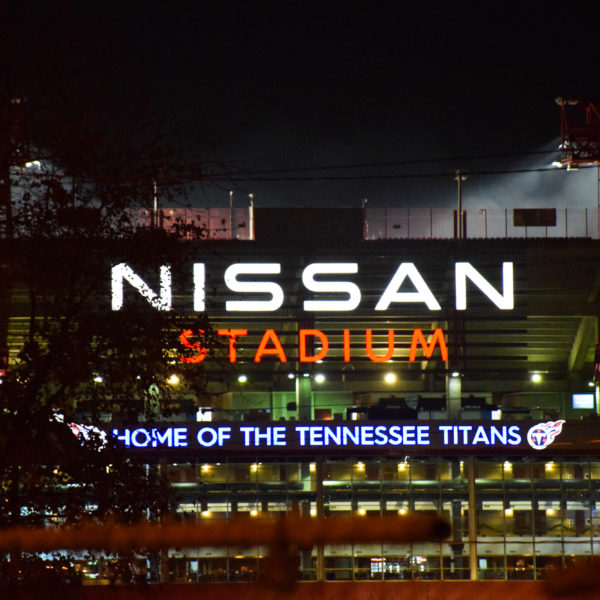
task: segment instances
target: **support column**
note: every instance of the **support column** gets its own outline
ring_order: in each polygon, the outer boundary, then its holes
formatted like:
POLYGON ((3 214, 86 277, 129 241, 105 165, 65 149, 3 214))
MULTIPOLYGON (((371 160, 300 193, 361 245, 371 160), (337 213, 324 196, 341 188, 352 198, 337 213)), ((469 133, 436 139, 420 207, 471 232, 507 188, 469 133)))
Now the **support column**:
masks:
POLYGON ((462 385, 462 380, 460 376, 454 377, 450 374, 446 374, 446 393, 448 418, 452 420, 456 420, 460 419, 461 407, 462 385))
MULTIPOLYGON (((317 518, 320 519, 324 517, 323 488, 323 459, 320 455, 316 461, 316 500, 317 518)), ((316 580, 320 582, 325 581, 324 558, 324 545, 320 543, 316 547, 317 552, 316 567, 316 580)))
MULTIPOLYGON (((160 583, 165 584, 169 582, 168 548, 164 547, 160 549, 160 562, 159 569, 160 583)), ((164 455, 159 458, 159 474, 164 474, 167 468, 167 459, 164 455)))
MULTIPOLYGON (((450 571, 450 579, 456 578, 461 579, 465 569, 465 558, 463 554, 464 550, 462 500, 458 499, 451 502, 451 516, 453 537, 450 544, 452 551, 452 555, 450 571)), ((461 480, 461 467, 459 459, 454 459, 451 466, 452 470, 452 478, 455 483, 461 480)))
POLYGON ((469 542, 469 554, 470 580, 477 580, 478 565, 477 550, 477 511, 475 481, 475 460, 473 456, 469 456, 465 462, 468 487, 468 520, 469 542))
POLYGON ((312 393, 311 378, 298 375, 296 378, 296 399, 298 410, 298 416, 299 420, 313 420, 312 393))

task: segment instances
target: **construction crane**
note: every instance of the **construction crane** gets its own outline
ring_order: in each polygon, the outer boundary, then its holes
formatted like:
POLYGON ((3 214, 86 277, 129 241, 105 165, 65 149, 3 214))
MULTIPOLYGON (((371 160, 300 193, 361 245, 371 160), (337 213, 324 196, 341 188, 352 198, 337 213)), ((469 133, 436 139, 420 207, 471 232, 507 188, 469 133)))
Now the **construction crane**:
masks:
POLYGON ((554 101, 560 106, 561 114, 561 138, 560 149, 562 154, 560 162, 569 169, 586 166, 600 166, 600 102, 594 102, 590 101, 557 97, 554 101))

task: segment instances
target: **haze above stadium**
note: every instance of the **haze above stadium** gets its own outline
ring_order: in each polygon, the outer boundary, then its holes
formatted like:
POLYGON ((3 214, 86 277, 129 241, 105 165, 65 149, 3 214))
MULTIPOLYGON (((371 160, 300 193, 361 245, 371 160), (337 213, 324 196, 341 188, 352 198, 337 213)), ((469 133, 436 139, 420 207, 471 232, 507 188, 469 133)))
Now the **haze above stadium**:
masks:
POLYGON ((61 49, 62 60, 73 61, 75 77, 101 87, 124 101, 142 93, 168 116, 174 131, 186 131, 190 162, 201 161, 206 182, 195 187, 189 198, 173 205, 216 206, 227 204, 232 190, 236 204, 245 205, 251 192, 258 206, 359 206, 366 197, 371 207, 452 206, 457 190, 451 172, 462 168, 472 173, 464 187, 464 207, 596 205, 598 176, 594 168, 572 173, 539 171, 558 157, 559 111, 555 96, 600 99, 600 71, 594 39, 599 9, 578 2, 561 11, 541 2, 501 5, 433 2, 423 6, 333 2, 319 3, 206 2, 77 4, 68 2, 32 8, 13 3, 11 27, 23 33, 20 47, 24 64, 32 60, 31 39, 52 54, 54 41, 61 49), (94 66, 84 73, 86 60, 94 66))

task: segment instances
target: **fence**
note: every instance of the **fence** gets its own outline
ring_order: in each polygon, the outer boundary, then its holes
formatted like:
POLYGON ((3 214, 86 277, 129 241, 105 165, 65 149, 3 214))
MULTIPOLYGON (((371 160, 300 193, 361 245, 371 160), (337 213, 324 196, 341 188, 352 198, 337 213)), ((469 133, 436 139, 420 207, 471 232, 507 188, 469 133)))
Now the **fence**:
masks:
MULTIPOLYGON (((471 209, 463 211, 463 237, 471 239, 514 238, 585 238, 598 239, 598 210, 594 208, 555 208, 555 225, 533 226, 515 225, 514 209, 510 208, 501 209, 485 208, 483 209, 471 209)), ((364 236, 366 240, 405 239, 451 239, 456 237, 456 211, 448 208, 417 209, 413 208, 387 208, 383 209, 366 209, 364 215, 364 236)))
POLYGON ((153 225, 168 230, 177 230, 181 238, 192 239, 198 238, 222 240, 253 240, 253 212, 251 208, 210 208, 202 209, 188 208, 186 209, 159 209, 156 214, 152 210, 144 209, 132 214, 134 218, 139 224, 149 226, 153 225))
MULTIPOLYGON (((564 208, 548 209, 553 217, 551 224, 538 226, 520 224, 513 208, 484 208, 463 210, 463 237, 471 239, 544 238, 578 238, 599 239, 598 208, 564 208)), ((363 214, 363 238, 368 240, 421 239, 453 239, 457 237, 457 211, 451 208, 392 208, 374 209, 366 208, 363 214)), ((228 209, 212 208, 208 209, 160 209, 155 217, 151 210, 143 210, 136 214, 136 218, 140 223, 151 225, 156 218, 156 226, 167 229, 179 228, 180 235, 185 238, 200 237, 219 240, 254 240, 253 208, 242 208, 228 209)))

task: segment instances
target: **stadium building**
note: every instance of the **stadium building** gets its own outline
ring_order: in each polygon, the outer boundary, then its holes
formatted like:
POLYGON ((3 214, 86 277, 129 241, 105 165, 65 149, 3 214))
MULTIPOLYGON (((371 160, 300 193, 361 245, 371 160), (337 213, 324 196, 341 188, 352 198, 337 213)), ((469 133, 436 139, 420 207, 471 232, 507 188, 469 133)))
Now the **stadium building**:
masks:
MULTIPOLYGON (((422 540, 411 543, 317 543, 297 550, 299 581, 339 585, 347 598, 385 588, 384 582, 504 582, 494 589, 508 597, 506 580, 535 583, 551 569, 586 560, 600 551, 599 368, 600 249, 597 202, 587 208, 417 209, 242 208, 150 211, 139 216, 151 226, 178 230, 195 257, 186 264, 140 264, 114 253, 106 278, 107 300, 115 312, 135 304, 147 314, 168 310, 179 314, 181 327, 170 332, 181 390, 167 414, 132 397, 128 412, 102 415, 100 424, 131 456, 166 473, 177 499, 176 516, 187 522, 220 522, 295 514, 306 518, 440 515, 451 525, 451 535, 443 541, 422 540), (207 375, 203 393, 191 394, 184 382, 197 368, 207 375)), ((258 539, 254 546, 172 547, 164 558, 159 575, 163 583, 238 583, 261 581, 268 550, 258 539)), ((563 119, 562 148, 570 151, 566 166, 600 162, 596 113, 587 111, 587 128, 571 129, 563 119)), ((8 341, 9 368, 23 336, 26 299, 0 297, 1 346, 8 341)), ((10 177, 5 177, 0 210, 0 239, 10 239, 10 177)), ((83 583, 103 583, 101 573, 88 569, 83 583)), ((517 587, 517 596, 537 597, 529 587, 517 587)), ((83 404, 78 408, 82 424, 91 419, 83 404)), ((320 586, 322 597, 338 597, 320 586)), ((314 588, 304 588, 304 596, 313 598, 314 588)), ((403 597, 418 597, 413 586, 403 597)), ((436 587, 445 598, 450 587, 436 587)))
MULTIPOLYGON (((120 310, 135 298, 146 298, 145 309, 182 311, 182 329, 173 333, 185 369, 205 368, 211 377, 203 397, 183 395, 174 413, 158 424, 106 422, 115 438, 141 460, 161 464, 177 493, 179 517, 193 521, 298 514, 308 517, 426 514, 444 516, 452 527, 451 537, 440 543, 319 545, 299 553, 299 579, 311 581, 468 580, 537 580, 548 570, 595 555, 599 549, 598 511, 599 491, 597 357, 600 266, 596 211, 591 209, 511 209, 464 214, 459 227, 453 210, 265 209, 180 214, 176 216, 205 224, 210 238, 197 243, 197 260, 187 266, 157 265, 150 270, 116 260, 111 275, 113 310, 120 310), (206 349, 194 315, 205 313, 221 344, 206 349)), ((220 547, 170 549, 169 582, 256 581, 267 549, 258 545, 252 548, 220 547)), ((163 213, 159 222, 166 227, 173 215, 163 213)))

